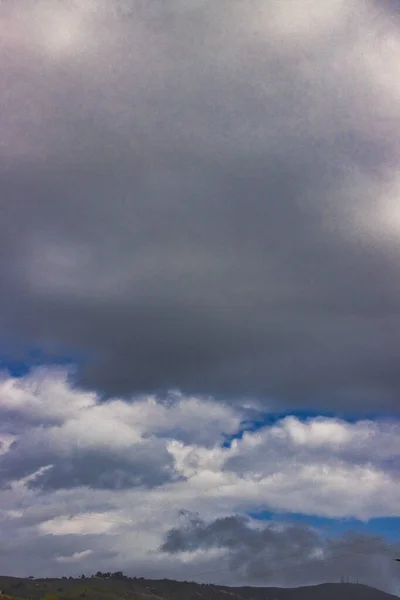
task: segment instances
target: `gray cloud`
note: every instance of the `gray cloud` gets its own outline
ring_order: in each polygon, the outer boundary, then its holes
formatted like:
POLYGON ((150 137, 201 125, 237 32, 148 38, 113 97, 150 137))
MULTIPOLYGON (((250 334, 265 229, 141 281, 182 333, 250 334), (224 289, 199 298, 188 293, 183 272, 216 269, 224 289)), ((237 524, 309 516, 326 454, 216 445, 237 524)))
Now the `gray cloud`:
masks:
MULTIPOLYGON (((225 550, 229 566, 230 576, 238 585, 242 581, 259 585, 306 585, 322 581, 338 581, 342 575, 350 575, 354 581, 358 578, 364 583, 377 586, 388 591, 395 591, 398 584, 398 570, 392 558, 394 550, 385 539, 377 539, 350 531, 341 536, 327 537, 320 531, 307 526, 289 522, 285 524, 273 522, 261 524, 247 518, 232 516, 207 522, 195 516, 188 515, 185 526, 169 530, 161 549, 165 552, 178 555, 182 552, 194 552, 199 549, 208 550, 219 548, 225 550)), ((203 574, 213 581, 228 577, 216 569, 214 573, 203 574)))
MULTIPOLYGON (((49 351, 84 354, 88 360, 79 373, 80 382, 109 395, 176 388, 184 391, 235 397, 253 395, 293 404, 396 410, 400 379, 396 358, 399 354, 398 243, 373 225, 392 179, 399 145, 396 127, 400 108, 394 87, 382 81, 377 50, 395 35, 389 9, 376 19, 373 4, 360 0, 353 15, 324 1, 307 36, 287 33, 287 22, 278 19, 274 34, 267 23, 276 17, 278 2, 199 2, 189 8, 175 2, 167 10, 157 3, 112 2, 104 12, 91 11, 91 3, 77 2, 67 19, 60 2, 38 2, 31 25, 22 18, 24 3, 4 9, 10 53, 1 62, 6 82, 0 100, 7 142, 0 159, 0 193, 3 216, 1 278, 6 294, 1 295, 1 324, 4 339, 25 348, 42 346, 49 351), (39 25, 47 19, 59 25, 59 37, 43 37, 39 25), (353 214, 369 220, 372 231, 352 225, 353 214)), ((395 61, 386 60, 386 73, 394 79, 395 61)), ((305 24, 293 7, 293 23, 305 24)))
POLYGON ((114 452, 109 449, 96 448, 88 449, 52 449, 45 440, 36 444, 30 440, 19 440, 11 445, 9 452, 2 457, 0 469, 0 479, 1 485, 32 475, 42 469, 37 475, 28 481, 28 487, 47 491, 85 486, 97 489, 123 490, 140 486, 151 488, 182 478, 175 468, 173 457, 167 451, 163 442, 155 440, 149 443, 135 444, 121 452, 114 452))
POLYGON ((43 537, 30 534, 20 535, 16 538, 10 537, 8 543, 8 548, 4 547, 0 550, 0 558, 3 574, 25 577, 29 574, 40 576, 60 577, 66 574, 78 575, 85 571, 96 570, 97 565, 115 564, 117 552, 102 548, 101 543, 106 541, 103 536, 61 536, 53 537, 49 536, 43 537), (71 556, 77 553, 83 552, 93 548, 92 552, 84 556, 84 566, 81 561, 68 564, 54 560, 60 556, 71 556))
POLYGON ((318 534, 309 529, 299 526, 293 526, 287 531, 278 531, 265 526, 262 531, 249 528, 250 519, 234 516, 218 519, 208 525, 200 519, 189 515, 189 526, 184 529, 176 528, 168 532, 166 540, 162 547, 162 551, 174 553, 185 551, 193 551, 201 547, 205 548, 224 547, 231 549, 237 547, 249 548, 256 552, 266 549, 273 553, 277 559, 283 551, 283 557, 287 556, 289 546, 302 548, 306 546, 315 547, 319 540, 318 534))

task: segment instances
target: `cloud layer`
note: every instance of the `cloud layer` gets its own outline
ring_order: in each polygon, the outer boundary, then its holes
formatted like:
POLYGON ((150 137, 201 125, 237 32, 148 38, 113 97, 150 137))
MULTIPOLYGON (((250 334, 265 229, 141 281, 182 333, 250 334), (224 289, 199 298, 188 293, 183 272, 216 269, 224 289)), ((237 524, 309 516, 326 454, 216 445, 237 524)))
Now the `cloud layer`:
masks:
POLYGON ((397 591, 390 545, 386 538, 378 551, 371 536, 328 536, 312 519, 360 519, 400 516, 399 330, 400 188, 400 13, 394 0, 341 0, 151 0, 73 0, 1 1, 0 178, 0 357, 10 368, 15 360, 27 367, 29 356, 46 356, 45 365, 16 379, 5 369, 0 380, 0 537, 9 541, 0 551, 0 571, 12 574, 59 574, 123 569, 130 574, 185 578, 218 569, 214 580, 228 583, 293 584, 340 578, 332 553, 351 541, 352 571, 367 583, 397 591), (296 572, 277 570, 297 551, 305 564, 296 572), (61 358, 75 363, 75 371, 48 366, 61 358), (302 512, 309 524, 300 527, 290 516, 302 512), (355 553, 358 542, 368 546, 371 555, 355 553), (320 416, 299 418, 299 408, 320 416), (276 517, 259 519, 266 511, 276 517))
POLYGON ((5 292, 0 299, 0 323, 8 352, 21 353, 39 346, 51 352, 82 355, 88 360, 79 372, 80 383, 105 395, 136 394, 179 389, 186 394, 211 394, 234 399, 253 396, 266 403, 350 408, 357 411, 398 410, 399 373, 398 280, 400 219, 397 207, 400 97, 398 15, 391 4, 359 0, 351 6, 341 0, 307 2, 268 0, 161 2, 74 0, 68 7, 60 0, 2 3, 0 27, 3 35, 1 110, 3 129, 0 163, 0 194, 2 215, 0 276, 5 292))
POLYGON ((75 387, 66 370, 41 368, 17 380, 4 374, 0 386, 1 453, 0 458, 0 534, 11 542, 0 553, 1 571, 13 574, 61 574, 103 569, 125 570, 131 574, 186 578, 207 572, 200 578, 215 581, 239 583, 290 584, 314 582, 326 578, 335 581, 342 566, 331 557, 351 553, 354 573, 371 584, 394 590, 396 583, 392 569, 393 549, 385 538, 378 543, 371 536, 354 533, 334 537, 316 525, 296 525, 289 516, 294 512, 316 517, 365 520, 378 517, 400 517, 398 464, 400 453, 398 420, 363 420, 349 422, 333 418, 288 416, 253 430, 247 407, 232 406, 210 398, 188 397, 178 394, 167 397, 145 396, 127 400, 111 398, 106 402, 96 395, 75 387), (286 515, 284 520, 261 521, 248 516, 263 511, 286 515), (301 562, 301 574, 286 569, 301 562), (262 564, 275 572, 262 575, 262 564), (323 555, 326 565, 314 561, 323 555))

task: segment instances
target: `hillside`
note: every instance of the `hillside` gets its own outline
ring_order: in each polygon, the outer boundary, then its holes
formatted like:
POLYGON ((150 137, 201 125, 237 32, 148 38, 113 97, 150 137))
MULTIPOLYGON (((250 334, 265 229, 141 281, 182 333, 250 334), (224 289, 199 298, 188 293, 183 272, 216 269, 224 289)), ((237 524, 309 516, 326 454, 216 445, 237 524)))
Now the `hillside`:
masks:
POLYGON ((3 596, 8 596, 16 600, 158 600, 336 600, 339 596, 340 600, 398 600, 398 597, 368 586, 359 584, 331 583, 297 588, 251 587, 229 588, 231 587, 167 580, 146 580, 142 578, 105 579, 96 577, 84 579, 25 579, 2 576, 0 580, 0 588, 3 596))

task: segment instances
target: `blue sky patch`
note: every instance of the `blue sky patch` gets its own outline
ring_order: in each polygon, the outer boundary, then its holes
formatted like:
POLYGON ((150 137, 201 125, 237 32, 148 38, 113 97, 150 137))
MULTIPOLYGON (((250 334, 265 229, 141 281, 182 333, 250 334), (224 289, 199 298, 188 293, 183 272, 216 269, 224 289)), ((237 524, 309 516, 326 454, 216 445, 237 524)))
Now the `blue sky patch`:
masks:
POLYGON ((64 353, 50 353, 38 348, 33 348, 29 350, 9 353, 0 350, 0 373, 5 371, 13 377, 18 378, 24 377, 35 368, 42 367, 67 366, 71 365, 80 368, 85 362, 83 355, 64 353))

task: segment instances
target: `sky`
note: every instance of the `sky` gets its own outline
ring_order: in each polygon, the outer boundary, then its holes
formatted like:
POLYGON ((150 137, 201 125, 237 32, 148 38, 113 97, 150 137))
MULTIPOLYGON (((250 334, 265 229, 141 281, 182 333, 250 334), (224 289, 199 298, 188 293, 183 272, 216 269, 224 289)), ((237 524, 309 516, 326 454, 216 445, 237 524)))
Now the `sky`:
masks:
POLYGON ((400 550, 400 170, 400 4, 393 0, 51 0, 0 1, 0 283, 0 537, 0 573, 14 575, 56 576, 121 570, 130 575, 232 584, 292 586, 351 578, 400 595, 400 569, 393 559, 400 550))

